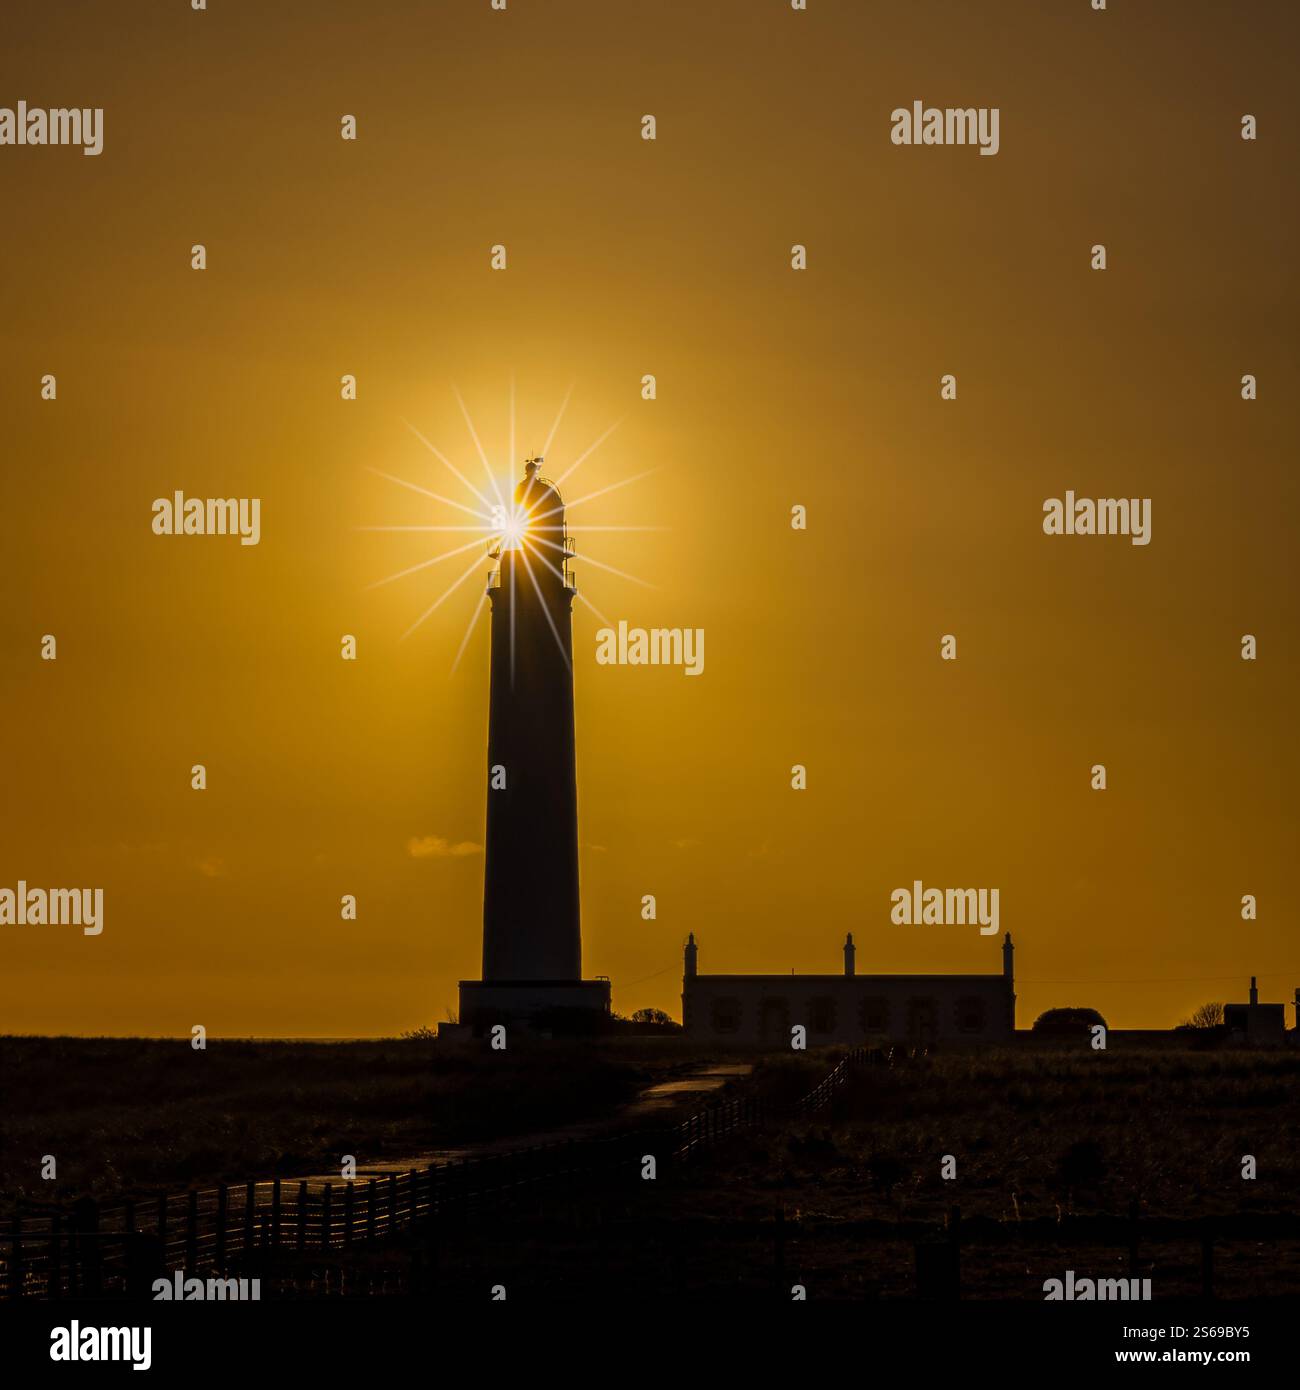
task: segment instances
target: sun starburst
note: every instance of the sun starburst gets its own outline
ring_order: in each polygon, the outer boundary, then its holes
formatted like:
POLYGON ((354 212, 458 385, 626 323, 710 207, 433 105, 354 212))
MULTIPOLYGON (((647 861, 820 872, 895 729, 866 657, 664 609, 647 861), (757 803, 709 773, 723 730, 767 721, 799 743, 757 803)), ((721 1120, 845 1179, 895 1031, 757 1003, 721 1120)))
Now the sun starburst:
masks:
MULTIPOLYGON (((357 530, 384 533, 468 533, 470 539, 375 581, 368 588, 377 588, 424 572, 441 563, 482 547, 467 567, 446 585, 403 634, 401 641, 412 635, 486 563, 496 565, 505 551, 522 551, 525 572, 535 588, 541 567, 572 584, 573 543, 545 524, 560 508, 536 511, 526 504, 536 470, 531 471, 522 498, 517 496, 513 479, 516 430, 515 381, 510 378, 508 416, 509 461, 505 467, 494 466, 461 393, 452 389, 486 480, 486 490, 475 484, 448 456, 411 423, 402 423, 467 493, 466 501, 448 496, 384 470, 369 468, 376 476, 414 492, 438 506, 474 518, 474 522, 433 520, 428 523, 359 526, 357 530)), ((566 513, 644 478, 656 470, 649 469, 604 485, 564 505, 566 513)), ((455 673, 486 604, 489 576, 484 572, 485 584, 470 615, 450 670, 455 673)), ((618 426, 617 420, 567 464, 553 486, 566 480, 606 442, 618 426)), ((662 526, 621 524, 617 525, 565 526, 565 535, 662 531, 662 526)), ((650 588, 657 586, 584 552, 583 563, 619 580, 650 588)), ((569 386, 540 451, 529 463, 539 466, 553 445, 574 390, 569 386)), ((573 584, 575 595, 606 627, 612 624, 573 584)), ((563 654, 563 644, 552 622, 552 635, 563 654)))

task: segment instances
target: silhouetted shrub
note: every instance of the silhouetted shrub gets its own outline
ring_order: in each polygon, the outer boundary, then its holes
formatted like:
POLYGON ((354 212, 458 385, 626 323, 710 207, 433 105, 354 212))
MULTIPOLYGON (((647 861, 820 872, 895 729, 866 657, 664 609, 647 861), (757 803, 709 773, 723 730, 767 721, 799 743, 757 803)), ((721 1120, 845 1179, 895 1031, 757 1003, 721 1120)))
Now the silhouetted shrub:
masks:
POLYGON ((1104 1017, 1095 1009, 1083 1007, 1061 1007, 1047 1010, 1036 1019, 1033 1025, 1033 1033, 1050 1036, 1075 1036, 1085 1034, 1094 1026, 1107 1026, 1104 1017))

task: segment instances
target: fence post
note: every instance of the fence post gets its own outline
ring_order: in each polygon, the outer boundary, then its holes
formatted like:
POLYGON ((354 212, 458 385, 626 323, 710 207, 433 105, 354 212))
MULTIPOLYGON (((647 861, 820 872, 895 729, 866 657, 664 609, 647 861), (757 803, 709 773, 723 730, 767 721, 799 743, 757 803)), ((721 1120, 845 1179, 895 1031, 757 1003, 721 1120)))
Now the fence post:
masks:
POLYGON ((135 1202, 131 1199, 125 1199, 123 1203, 123 1217, 124 1243, 123 1254, 124 1262, 129 1266, 131 1252, 137 1232, 136 1227, 135 1202))
POLYGON ((409 1208, 408 1227, 413 1227, 416 1221, 418 1197, 417 1188, 417 1170, 413 1168, 408 1171, 408 1202, 409 1208))
POLYGON ((281 1229, 281 1178, 276 1177, 273 1183, 271 1223, 271 1244, 277 1247, 280 1245, 281 1229))
POLYGON ((344 1186, 344 1232, 343 1243, 345 1247, 350 1247, 353 1240, 353 1228, 355 1213, 354 1194, 355 1180, 348 1180, 344 1186))
POLYGON ((305 1180, 300 1182, 299 1187, 297 1219, 297 1250, 305 1249, 308 1217, 308 1184, 305 1180))
POLYGON ((323 1188, 320 1239, 320 1248, 326 1250, 330 1249, 332 1234, 332 1184, 327 1182, 323 1188))
POLYGON ((186 1274, 194 1274, 197 1261, 198 1192, 192 1188, 188 1194, 188 1202, 185 1259, 186 1274))
MULTIPOLYGON (((99 1246, 98 1239, 99 1212, 97 1203, 88 1197, 78 1200, 73 1209, 73 1217, 78 1233, 79 1264, 83 1267, 85 1276, 80 1292, 93 1297, 98 1297, 100 1290, 99 1246)), ((21 1259, 21 1253, 16 1247, 15 1256, 21 1259)))
POLYGON ((785 1273, 785 1214, 783 1205, 777 1208, 774 1230, 774 1283, 776 1296, 780 1300, 784 1295, 785 1273))
POLYGON ((397 1230, 397 1172, 390 1172, 388 1176, 388 1231, 390 1235, 397 1230))
POLYGON ((961 1296, 961 1275, 960 1252, 962 1217, 960 1206, 954 1205, 949 1209, 948 1234, 951 1251, 951 1263, 952 1297, 959 1300, 961 1296))
POLYGON ((51 1216, 50 1273, 47 1295, 53 1300, 62 1297, 62 1213, 57 1208, 51 1216))
POLYGON ((158 1279, 166 1277, 164 1249, 157 1236, 137 1231, 130 1238, 126 1251, 127 1259, 126 1283, 128 1297, 143 1301, 152 1301, 154 1297, 153 1285, 158 1279))
POLYGON ((215 1262, 217 1270, 224 1273, 226 1262, 227 1235, 228 1191, 226 1183, 220 1183, 217 1190, 217 1201, 215 1243, 215 1262))
POLYGON ((10 1298, 17 1299, 23 1297, 24 1280, 22 1234, 22 1216, 16 1211, 12 1219, 11 1242, 11 1258, 8 1269, 9 1293, 10 1298))
POLYGON ((436 1167, 435 1163, 429 1163, 426 1168, 425 1184, 427 1204, 427 1219, 432 1222, 435 1215, 436 1167))
POLYGON ((253 1249, 254 1244, 254 1229, 256 1198, 256 1183, 250 1180, 246 1184, 244 1220, 244 1238, 243 1247, 245 1251, 253 1249))
POLYGON ((373 1178, 368 1182, 367 1223, 367 1240, 372 1242, 376 1239, 377 1221, 377 1180, 373 1178))

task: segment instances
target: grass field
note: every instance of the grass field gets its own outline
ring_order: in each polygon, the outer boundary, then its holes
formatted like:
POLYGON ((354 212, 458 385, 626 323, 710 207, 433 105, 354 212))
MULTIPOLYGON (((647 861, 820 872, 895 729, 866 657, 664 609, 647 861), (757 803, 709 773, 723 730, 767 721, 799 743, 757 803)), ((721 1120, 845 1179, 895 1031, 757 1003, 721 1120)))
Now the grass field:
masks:
MULTIPOLYGON (((843 1216, 935 1216, 958 1202, 966 1213, 1020 1221, 1067 1212, 1125 1212, 1135 1200, 1147 1214, 1186 1216, 1242 1210, 1300 1209, 1300 1054, 1290 1051, 1095 1051, 1081 1047, 1035 1051, 1026 1048, 938 1055, 917 1067, 860 1071, 816 1122, 784 1131, 779 1142, 762 1145, 728 1184, 729 1192, 780 1193, 789 1204, 843 1216), (955 1179, 940 1176, 944 1154, 955 1159, 955 1179), (1243 1180, 1243 1157, 1255 1157, 1257 1177, 1243 1180)), ((825 1070, 825 1063, 809 1058, 768 1063, 756 1081, 775 1098, 807 1090, 825 1070)))
MULTIPOLYGON (((940 1227, 955 1206, 973 1243, 962 1256, 962 1293, 974 1297, 1034 1298, 1043 1281, 1068 1269, 1121 1278, 1134 1260, 1123 1232, 1097 1242, 1080 1234, 1103 1216, 1192 1219, 1253 1213, 1263 1218, 1259 1238, 1220 1240, 1215 1253, 1216 1292, 1225 1297, 1300 1295, 1300 1240, 1271 1239, 1267 1217, 1300 1210, 1300 1055, 1293 1051, 1043 1048, 937 1054, 899 1067, 860 1067, 824 1110, 802 1119, 791 1110, 842 1055, 835 1051, 760 1058, 748 1086, 767 1101, 767 1124, 722 1142, 700 1161, 648 1183, 631 1171, 584 1189, 542 1190, 502 1216, 438 1232, 436 1285, 442 1297, 473 1297, 484 1280, 508 1282, 539 1297, 599 1297, 601 1290, 746 1298, 798 1279, 817 1297, 906 1297, 914 1289, 916 1232, 940 1227)), ((698 1064, 704 1055, 656 1038, 621 1047, 547 1043, 496 1054, 439 1049, 437 1043, 218 1043, 197 1054, 182 1042, 0 1038, 0 1067, 7 1079, 0 1141, 0 1193, 40 1200, 56 1195, 38 1178, 42 1154, 57 1155, 59 1196, 147 1194, 158 1188, 320 1171, 350 1152, 365 1161, 500 1136, 533 1133, 612 1112, 648 1084, 698 1064)), ((1162 1297, 1199 1290, 1201 1249, 1194 1234, 1143 1247, 1139 1267, 1162 1297)), ((419 1234, 347 1256, 355 1271, 405 1269, 419 1234)))
POLYGON ((627 1047, 601 1052, 589 1044, 556 1043, 469 1055, 423 1040, 364 1042, 212 1042, 201 1052, 184 1042, 144 1040, 0 1037, 0 1073, 4 1078, 0 1125, 0 1200, 53 1200, 56 1195, 138 1195, 218 1181, 306 1174, 337 1166, 343 1153, 365 1160, 416 1155, 444 1145, 526 1133, 607 1113, 648 1083, 682 1065, 678 1053, 656 1058, 648 1048, 627 1047), (40 1178, 45 1154, 57 1159, 57 1183, 40 1178))
MULTIPOLYGON (((1267 1214, 1300 1211, 1300 1056, 1289 1052, 1092 1052, 1084 1048, 951 1054, 899 1069, 861 1069, 816 1117, 775 1121, 764 1131, 735 1137, 661 1186, 628 1179, 590 1204, 565 1197, 535 1219, 456 1233, 440 1254, 443 1296, 475 1298, 487 1280, 512 1284, 525 1297, 595 1297, 600 1287, 621 1289, 625 1297, 784 1298, 798 1281, 815 1297, 866 1299, 914 1296, 916 1288, 916 1233, 925 1224, 937 1230, 957 1206, 970 1243, 961 1254, 963 1297, 1041 1300, 1043 1281, 1072 1269, 1095 1278, 1125 1278, 1131 1270, 1127 1217, 1186 1219, 1259 1213, 1261 1237, 1216 1242, 1214 1288, 1221 1299, 1300 1296, 1300 1238, 1270 1238, 1267 1214), (1255 1156, 1258 1177, 1243 1179, 1242 1156, 1255 1156), (956 1161, 952 1180, 940 1176, 945 1154, 956 1161)), ((1198 1296, 1203 1284, 1200 1233, 1143 1241, 1133 1266, 1160 1298, 1198 1296)), ((776 1110, 808 1091, 827 1071, 828 1054, 767 1061, 753 1081, 776 1110)))

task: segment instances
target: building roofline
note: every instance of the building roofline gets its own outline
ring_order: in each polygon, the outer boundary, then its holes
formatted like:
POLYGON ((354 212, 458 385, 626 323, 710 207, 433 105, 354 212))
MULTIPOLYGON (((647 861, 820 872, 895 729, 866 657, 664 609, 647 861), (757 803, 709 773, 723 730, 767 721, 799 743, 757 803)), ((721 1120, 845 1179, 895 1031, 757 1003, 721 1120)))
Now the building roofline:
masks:
POLYGON ((873 980, 899 982, 964 981, 1005 981, 1008 977, 1000 971, 976 974, 961 975, 947 974, 913 975, 906 974, 868 975, 860 973, 852 975, 838 974, 816 975, 771 975, 751 974, 713 975, 699 974, 684 977, 684 981, 745 982, 767 982, 824 983, 834 981, 860 982, 873 980))

